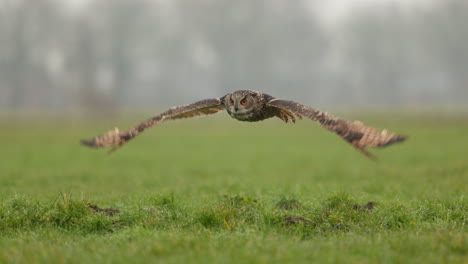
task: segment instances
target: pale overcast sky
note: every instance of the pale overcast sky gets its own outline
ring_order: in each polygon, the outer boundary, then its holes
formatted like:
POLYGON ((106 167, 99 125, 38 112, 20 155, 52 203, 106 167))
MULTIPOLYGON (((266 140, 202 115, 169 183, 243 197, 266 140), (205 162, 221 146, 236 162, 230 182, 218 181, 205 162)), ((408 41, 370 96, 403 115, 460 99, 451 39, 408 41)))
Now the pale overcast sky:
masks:
MULTIPOLYGON (((438 0, 336 0, 320 1, 310 0, 311 6, 315 6, 319 7, 318 14, 326 23, 335 23, 352 11, 361 8, 366 5, 373 6, 385 5, 392 2, 406 8, 412 8, 421 4, 428 4, 438 0)), ((78 8, 92 0, 66 0, 72 5, 78 8)), ((154 0, 157 2, 161 2, 170 1, 172 0, 154 0)))
POLYGON ((409 9, 417 7, 417 6, 430 4, 439 0, 330 0, 326 1, 311 1, 311 5, 319 7, 318 14, 325 22, 334 24, 351 12, 366 6, 373 7, 384 6, 390 3, 395 3, 403 8, 407 8, 409 9))

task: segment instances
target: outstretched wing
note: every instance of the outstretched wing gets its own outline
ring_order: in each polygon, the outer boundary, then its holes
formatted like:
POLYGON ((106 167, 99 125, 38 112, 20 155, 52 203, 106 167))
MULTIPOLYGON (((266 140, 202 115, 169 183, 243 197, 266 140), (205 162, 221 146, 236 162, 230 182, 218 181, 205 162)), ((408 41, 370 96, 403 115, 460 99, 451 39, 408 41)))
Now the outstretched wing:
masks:
POLYGON ((110 152, 114 151, 127 142, 142 132, 146 129, 166 120, 170 120, 186 118, 203 115, 213 114, 225 109, 223 102, 221 98, 217 98, 215 99, 208 99, 196 102, 191 104, 175 107, 168 110, 147 120, 136 126, 126 131, 121 132, 116 128, 103 135, 94 138, 90 140, 83 140, 80 142, 84 145, 92 147, 104 147, 113 146, 110 152))
POLYGON ((383 147, 398 142, 404 141, 407 137, 387 132, 387 130, 380 131, 372 127, 367 126, 359 121, 350 121, 336 117, 332 115, 298 103, 291 101, 277 99, 273 99, 267 103, 268 106, 276 108, 283 111, 290 112, 291 115, 304 116, 319 123, 323 127, 337 134, 352 145, 361 152, 367 156, 373 158, 374 156, 364 148, 366 147, 383 147))

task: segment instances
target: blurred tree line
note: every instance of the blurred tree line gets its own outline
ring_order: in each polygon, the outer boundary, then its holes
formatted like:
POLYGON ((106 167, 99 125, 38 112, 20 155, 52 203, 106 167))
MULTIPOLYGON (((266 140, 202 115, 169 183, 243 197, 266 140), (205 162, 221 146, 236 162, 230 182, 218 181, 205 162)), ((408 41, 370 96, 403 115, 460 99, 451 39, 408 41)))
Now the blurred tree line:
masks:
POLYGON ((409 10, 392 3, 380 7, 363 8, 347 17, 334 27, 324 26, 315 14, 321 10, 310 5, 311 1, 255 0, 150 1, 146 0, 94 0, 79 8, 71 8, 67 0, 0 0, 0 108, 39 108, 54 109, 75 108, 116 110, 121 107, 135 107, 139 108, 188 103, 198 99, 220 96, 238 89, 253 89, 311 104, 340 104, 348 106, 404 105, 409 106, 465 106, 468 99, 468 29, 468 1, 444 0, 409 10))

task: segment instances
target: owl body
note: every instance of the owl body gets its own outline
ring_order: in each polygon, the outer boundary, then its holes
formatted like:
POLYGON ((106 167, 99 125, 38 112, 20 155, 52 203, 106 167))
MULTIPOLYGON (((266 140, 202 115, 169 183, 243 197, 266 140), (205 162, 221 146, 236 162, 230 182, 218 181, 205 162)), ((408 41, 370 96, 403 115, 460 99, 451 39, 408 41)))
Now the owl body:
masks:
POLYGON ((228 94, 221 98, 224 103, 226 110, 231 117, 236 119, 240 121, 255 122, 274 117, 277 111, 273 108, 267 106, 267 102, 275 98, 272 96, 255 91, 251 90, 239 90, 232 93, 228 94))

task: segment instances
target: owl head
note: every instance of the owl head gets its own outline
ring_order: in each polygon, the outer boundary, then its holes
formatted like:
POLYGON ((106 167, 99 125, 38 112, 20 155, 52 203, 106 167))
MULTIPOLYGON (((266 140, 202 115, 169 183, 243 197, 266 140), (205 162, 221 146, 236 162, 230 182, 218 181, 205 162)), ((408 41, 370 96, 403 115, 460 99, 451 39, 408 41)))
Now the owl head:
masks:
POLYGON ((250 117, 254 112, 258 105, 257 98, 258 93, 254 91, 248 90, 240 90, 227 95, 224 100, 226 109, 229 114, 233 117, 237 119, 241 119, 250 117))

